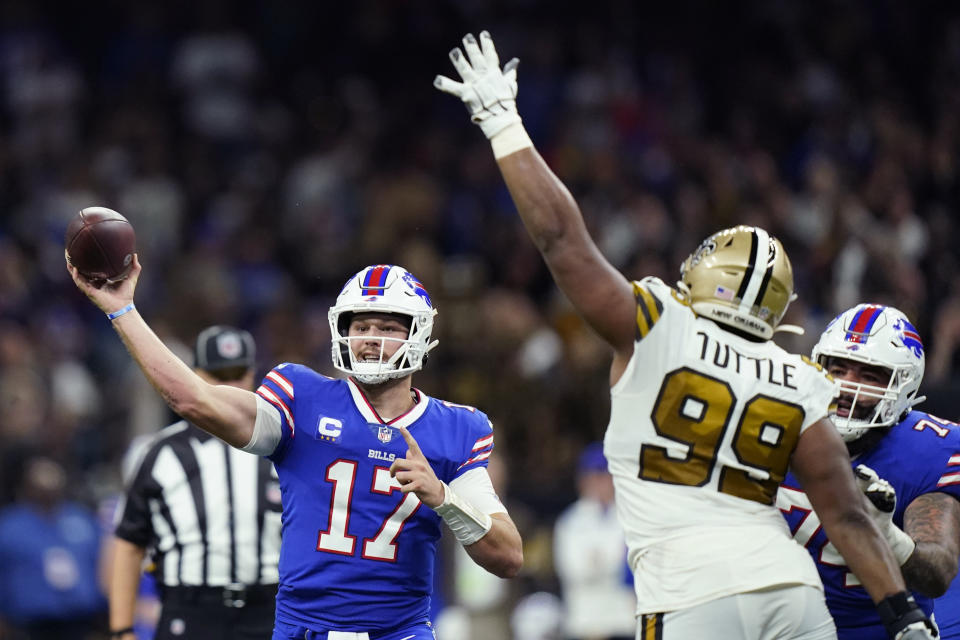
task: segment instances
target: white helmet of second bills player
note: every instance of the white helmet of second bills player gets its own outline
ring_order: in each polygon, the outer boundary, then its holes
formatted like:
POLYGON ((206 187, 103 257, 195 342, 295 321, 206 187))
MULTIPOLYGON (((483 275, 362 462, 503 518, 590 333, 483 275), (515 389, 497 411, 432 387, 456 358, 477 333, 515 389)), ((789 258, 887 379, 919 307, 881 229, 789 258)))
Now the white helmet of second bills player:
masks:
POLYGON ((829 370, 832 359, 851 360, 859 363, 883 368, 889 372, 889 381, 885 387, 845 380, 839 381, 839 395, 844 416, 832 414, 831 417, 845 441, 851 442, 861 437, 871 428, 891 426, 900 420, 903 414, 922 400, 917 394, 923 376, 925 364, 924 348, 918 332, 903 313, 896 308, 873 304, 861 304, 840 314, 827 327, 812 351, 813 359, 829 370))

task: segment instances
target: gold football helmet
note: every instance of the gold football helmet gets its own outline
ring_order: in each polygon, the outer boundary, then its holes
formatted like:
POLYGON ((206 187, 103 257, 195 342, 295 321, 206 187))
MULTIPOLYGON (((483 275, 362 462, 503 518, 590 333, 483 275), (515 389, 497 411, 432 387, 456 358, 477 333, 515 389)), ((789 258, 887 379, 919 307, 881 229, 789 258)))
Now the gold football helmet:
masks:
POLYGON ((707 238, 681 265, 681 280, 677 285, 689 300, 694 311, 702 316, 765 340, 770 339, 781 320, 790 302, 794 299, 792 266, 780 241, 760 228, 742 225, 720 231, 707 238))

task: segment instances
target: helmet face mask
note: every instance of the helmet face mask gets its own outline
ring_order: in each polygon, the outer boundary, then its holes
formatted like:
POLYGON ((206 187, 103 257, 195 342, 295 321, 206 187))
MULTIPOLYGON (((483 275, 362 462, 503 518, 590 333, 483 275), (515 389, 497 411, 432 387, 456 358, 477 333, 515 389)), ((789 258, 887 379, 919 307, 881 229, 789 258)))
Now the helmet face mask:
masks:
POLYGON ((695 313, 737 330, 765 340, 770 339, 783 317, 790 302, 794 299, 792 267, 781 243, 761 228, 747 226, 739 226, 717 232, 706 239, 681 265, 681 279, 677 286, 688 296, 695 313))
POLYGON ((861 304, 837 316, 827 327, 812 351, 813 359, 830 371, 845 371, 848 366, 844 361, 858 363, 857 369, 862 371, 864 366, 880 368, 890 375, 885 385, 874 375, 875 380, 838 380, 838 404, 848 414, 842 417, 832 410, 830 416, 845 442, 854 442, 873 428, 883 428, 895 425, 910 408, 924 399, 917 394, 923 375, 925 364, 924 348, 916 330, 903 313, 894 308, 880 305, 861 304))
POLYGON ((432 306, 429 295, 423 285, 403 268, 390 265, 373 265, 362 270, 348 280, 328 314, 332 341, 332 358, 334 367, 366 384, 380 384, 389 380, 406 377, 421 368, 427 354, 438 342, 430 340, 436 310, 432 306), (349 327, 354 316, 365 313, 400 315, 401 322, 410 326, 406 338, 349 336, 349 327), (368 342, 379 339, 378 360, 358 359, 353 346, 360 341, 368 342), (383 358, 390 342, 400 342, 399 348, 388 358, 383 358))

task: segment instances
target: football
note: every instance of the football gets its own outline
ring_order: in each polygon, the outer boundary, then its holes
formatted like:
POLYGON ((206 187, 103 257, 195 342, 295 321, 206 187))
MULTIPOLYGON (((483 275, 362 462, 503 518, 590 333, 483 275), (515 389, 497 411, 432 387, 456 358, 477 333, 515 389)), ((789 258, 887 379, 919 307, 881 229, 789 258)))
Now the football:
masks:
POLYGON ((103 207, 88 207, 78 212, 68 224, 65 236, 65 244, 68 262, 79 270, 81 274, 92 281, 112 283, 120 281, 127 277, 132 267, 136 245, 134 229, 127 219, 116 211, 103 207))

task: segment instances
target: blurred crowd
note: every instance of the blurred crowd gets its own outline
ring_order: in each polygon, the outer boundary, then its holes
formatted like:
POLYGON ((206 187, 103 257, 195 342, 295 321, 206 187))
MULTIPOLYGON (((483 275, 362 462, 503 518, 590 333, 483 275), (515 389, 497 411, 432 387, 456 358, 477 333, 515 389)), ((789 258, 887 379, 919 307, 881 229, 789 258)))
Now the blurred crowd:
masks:
POLYGON ((586 5, 539 0, 474 0, 453 3, 386 0, 342 4, 219 0, 77 3, 0 0, 0 182, 0 506, 15 500, 25 461, 38 452, 64 466, 71 496, 94 508, 119 491, 120 461, 132 438, 153 432, 174 419, 128 358, 107 320, 72 286, 63 263, 63 236, 67 220, 82 207, 100 204, 122 212, 135 226, 143 271, 136 304, 166 342, 190 359, 185 343, 203 326, 222 323, 245 327, 257 336, 261 371, 290 360, 332 375, 326 312, 347 277, 369 263, 402 263, 426 285, 438 309, 437 348, 413 384, 432 395, 479 406, 490 414, 509 481, 507 493, 529 548, 521 591, 557 590, 550 553, 551 523, 577 495, 573 470, 583 445, 602 436, 608 410, 607 351, 559 295, 517 218, 486 143, 458 103, 432 89, 434 74, 454 74, 445 54, 467 31, 491 30, 503 59, 519 56, 519 108, 531 137, 580 202, 589 226, 610 260, 631 278, 654 274, 673 284, 681 261, 709 232, 738 223, 762 225, 782 239, 792 259, 798 296, 785 321, 805 327, 806 336, 777 338, 786 348, 807 353, 827 321, 861 300, 895 304, 913 319, 927 346, 926 409, 951 420, 960 413, 949 400, 960 384, 960 261, 954 242, 960 228, 960 11, 949 2, 903 3, 892 0, 748 1, 681 0, 649 7, 627 0, 602 0, 586 5))

